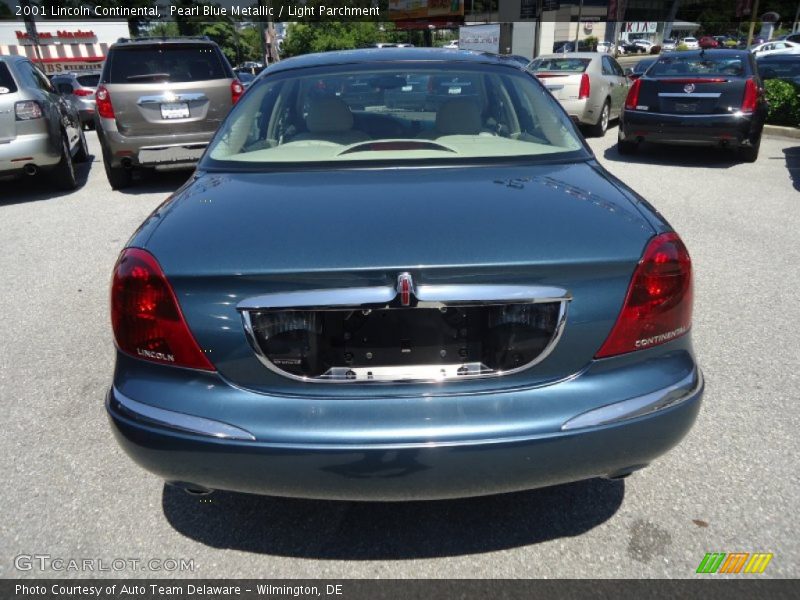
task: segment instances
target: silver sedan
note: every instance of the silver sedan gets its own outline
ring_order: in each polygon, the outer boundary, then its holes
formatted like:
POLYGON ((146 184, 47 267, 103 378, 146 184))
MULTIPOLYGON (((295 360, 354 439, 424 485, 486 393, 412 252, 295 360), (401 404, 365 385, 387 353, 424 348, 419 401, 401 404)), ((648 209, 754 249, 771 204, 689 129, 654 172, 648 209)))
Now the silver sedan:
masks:
POLYGON ((610 55, 603 53, 580 52, 576 53, 543 55, 532 61, 528 68, 551 92, 565 109, 571 118, 585 127, 591 135, 600 137, 604 135, 610 120, 619 116, 626 98, 630 82, 618 62, 610 55))

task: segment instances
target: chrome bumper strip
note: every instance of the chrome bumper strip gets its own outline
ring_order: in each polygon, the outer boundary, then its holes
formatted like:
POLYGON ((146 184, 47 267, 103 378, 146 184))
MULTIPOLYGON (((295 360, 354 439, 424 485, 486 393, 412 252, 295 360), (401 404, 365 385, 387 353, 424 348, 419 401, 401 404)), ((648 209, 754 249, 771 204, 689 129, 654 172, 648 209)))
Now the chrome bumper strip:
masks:
POLYGON ((567 431, 610 424, 635 418, 674 406, 695 396, 703 386, 703 379, 702 372, 696 368, 692 373, 677 383, 661 390, 591 410, 569 420, 562 425, 561 430, 567 431))
MULTIPOLYGON (((419 285, 414 288, 413 292, 418 301, 417 306, 424 308, 436 308, 442 306, 490 304, 505 303, 538 303, 564 301, 568 301, 572 298, 566 289, 546 286, 460 284, 448 285, 419 285)), ((321 310, 330 309, 383 307, 395 299, 398 293, 396 287, 385 286, 325 289, 267 294, 246 299, 237 304, 238 311, 274 309, 288 309, 321 310)))
POLYGON ((144 423, 158 425, 189 433, 202 435, 222 439, 255 441, 255 436, 246 430, 221 422, 200 417, 154 407, 134 400, 119 392, 115 387, 109 393, 108 402, 111 408, 125 416, 144 423))

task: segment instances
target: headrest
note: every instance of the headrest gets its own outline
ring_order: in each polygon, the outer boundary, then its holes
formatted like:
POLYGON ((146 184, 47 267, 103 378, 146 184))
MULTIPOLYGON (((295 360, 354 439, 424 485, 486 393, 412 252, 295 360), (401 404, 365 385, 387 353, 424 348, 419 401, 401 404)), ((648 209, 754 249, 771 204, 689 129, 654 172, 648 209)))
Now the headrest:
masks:
POLYGON ((334 96, 328 96, 313 100, 309 108, 308 114, 306 117, 306 125, 310 133, 335 133, 349 131, 353 125, 353 116, 347 104, 339 98, 334 96))
POLYGON ((475 135, 481 132, 481 119, 480 110, 476 101, 466 98, 449 99, 442 104, 437 112, 435 128, 441 135, 475 135))

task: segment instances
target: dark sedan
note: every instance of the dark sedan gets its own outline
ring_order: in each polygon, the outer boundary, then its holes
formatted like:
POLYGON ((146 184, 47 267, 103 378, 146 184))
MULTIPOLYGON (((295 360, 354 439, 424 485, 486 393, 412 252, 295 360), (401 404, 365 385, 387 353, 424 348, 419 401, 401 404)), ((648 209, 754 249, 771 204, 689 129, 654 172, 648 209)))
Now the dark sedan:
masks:
POLYGON ((763 80, 778 79, 793 84, 800 94, 800 54, 779 54, 758 58, 757 61, 759 72, 763 80))
POLYGON ((715 50, 710 52, 694 51, 664 54, 630 88, 620 120, 618 149, 621 154, 632 154, 640 142, 726 146, 738 149, 742 159, 749 162, 757 160, 766 112, 766 104, 761 80, 753 57, 749 52, 738 50, 715 50))
POLYGON ((137 463, 176 485, 199 492, 221 489, 294 497, 387 500, 433 499, 509 492, 594 477, 622 478, 647 465, 678 443, 690 430, 700 406, 704 382, 691 348, 692 265, 682 239, 645 200, 603 169, 560 105, 535 77, 502 58, 461 50, 381 49, 306 55, 280 62, 258 78, 221 126, 192 178, 145 221, 129 241, 114 269, 110 301, 117 363, 106 404, 117 439, 137 463), (428 80, 438 100, 413 112, 385 102, 394 84, 428 80), (346 95, 320 94, 351 78, 380 84, 370 107, 346 95))
POLYGON ((651 65, 652 65, 659 59, 655 58, 647 58, 639 61, 636 64, 633 68, 626 69, 626 74, 631 81, 637 79, 643 75, 651 65))

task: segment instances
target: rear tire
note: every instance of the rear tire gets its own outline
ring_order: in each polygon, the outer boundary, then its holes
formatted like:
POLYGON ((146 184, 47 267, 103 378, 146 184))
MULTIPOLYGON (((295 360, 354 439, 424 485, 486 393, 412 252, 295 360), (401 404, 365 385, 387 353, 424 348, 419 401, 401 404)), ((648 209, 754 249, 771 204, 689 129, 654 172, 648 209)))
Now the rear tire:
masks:
POLYGON ((596 123, 588 128, 589 134, 594 137, 603 137, 607 131, 610 118, 610 102, 606 100, 596 123))
POLYGON ((638 143, 634 141, 630 141, 621 139, 620 135, 618 134, 617 150, 620 155, 631 155, 635 153, 638 147, 638 143))
POLYGON ((53 172, 53 180, 57 188, 62 190, 69 191, 73 190, 77 188, 77 181, 73 161, 66 136, 62 134, 62 138, 61 142, 62 148, 61 158, 53 172))
POLYGON ((760 134, 755 143, 749 146, 744 146, 739 148, 739 155, 741 159, 745 162, 752 163, 756 162, 759 154, 761 139, 760 134))
POLYGON ((104 148, 103 153, 103 161, 106 175, 111 188, 114 190, 122 189, 131 185, 132 175, 131 171, 122 167, 115 167, 111 165, 111 160, 104 148))
POLYGON ((74 158, 75 162, 82 163, 87 161, 89 157, 88 146, 83 130, 81 129, 80 133, 78 149, 74 158))

